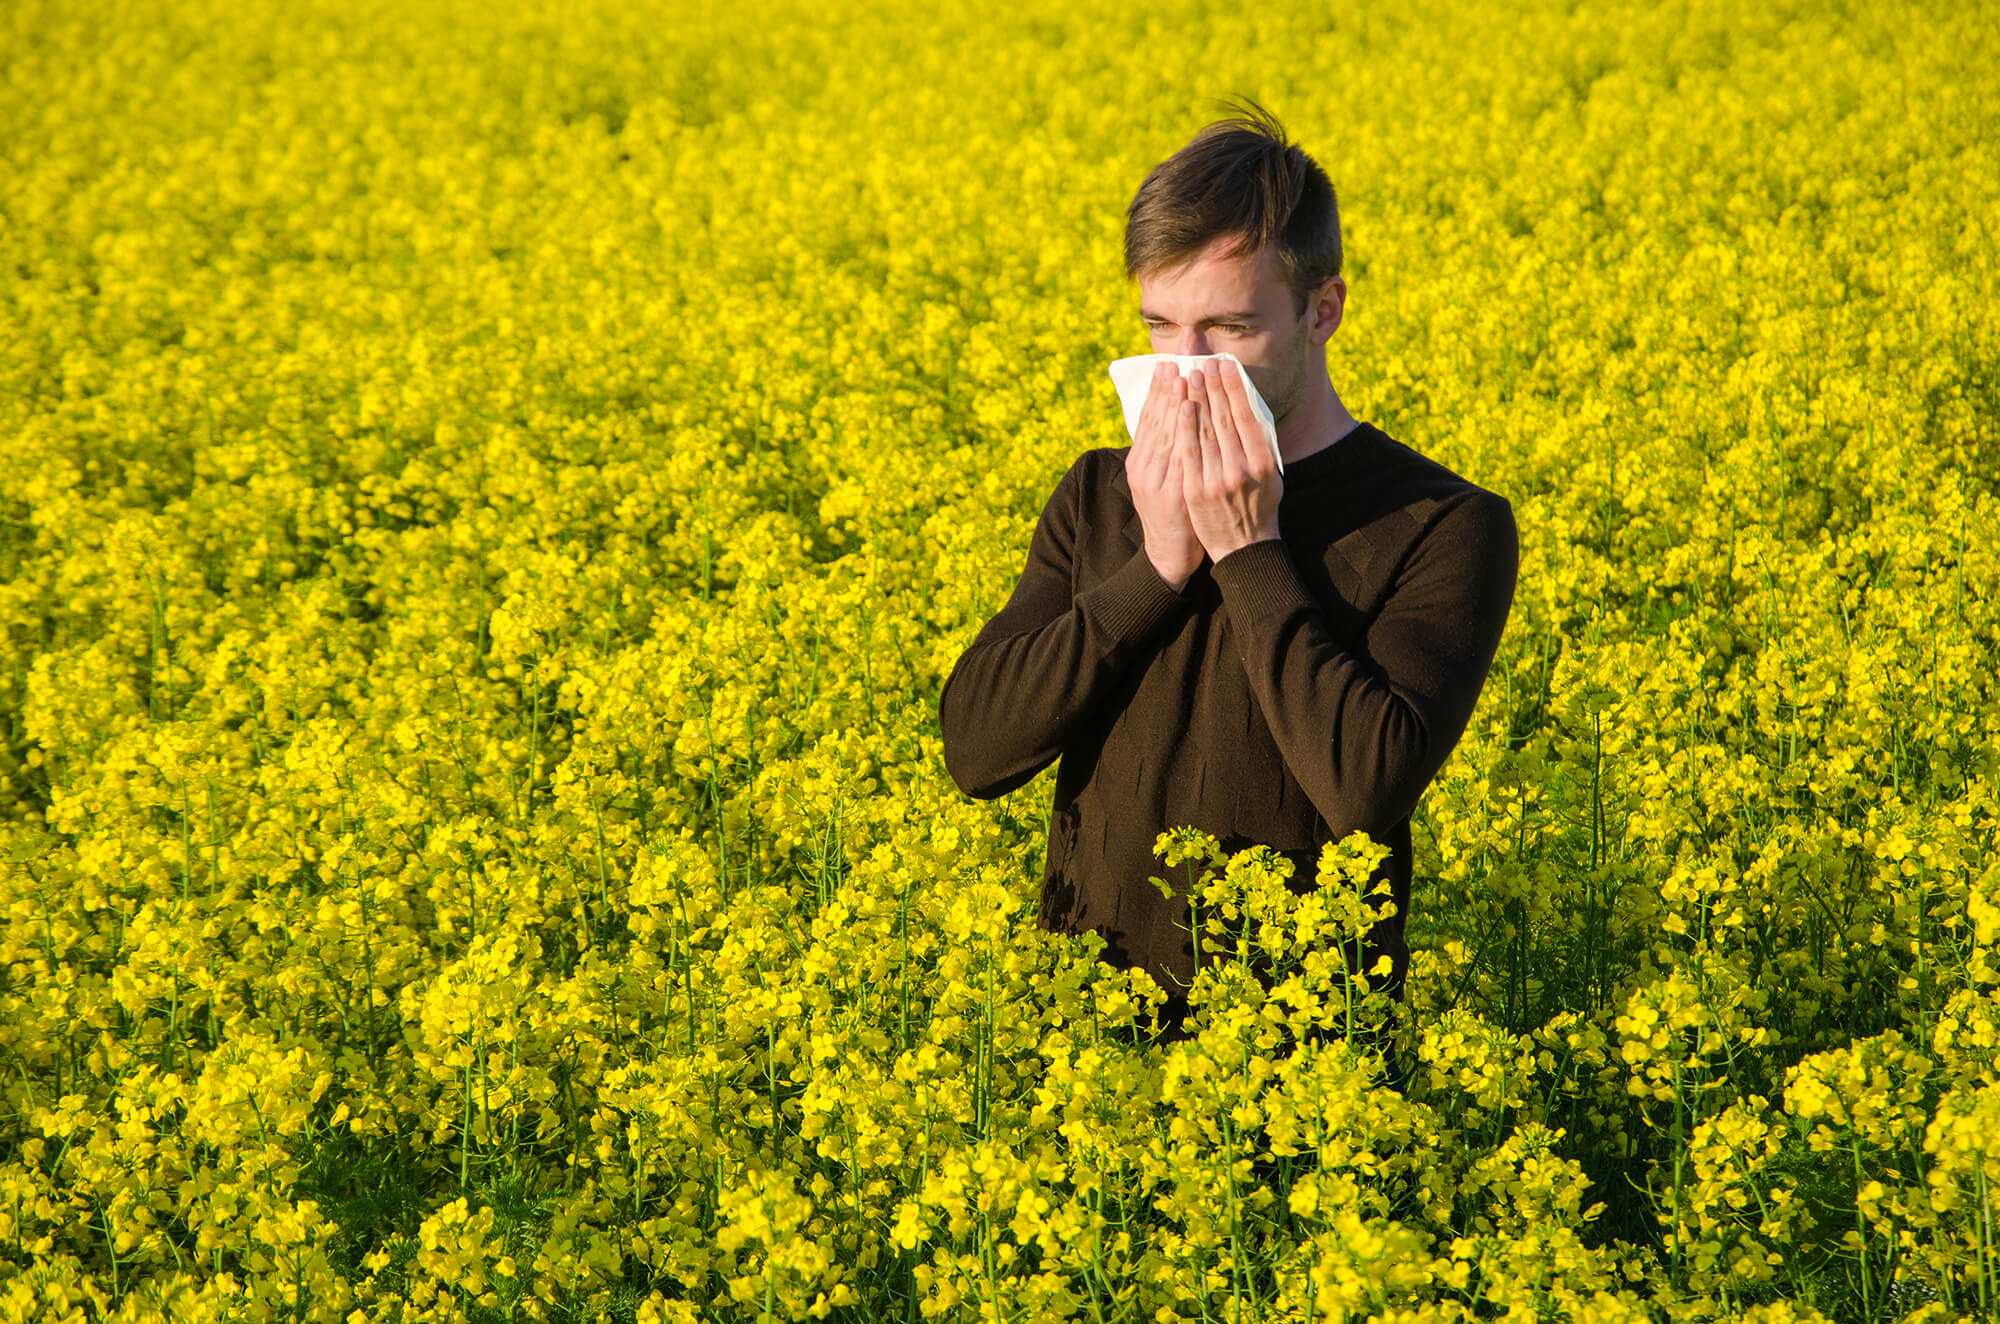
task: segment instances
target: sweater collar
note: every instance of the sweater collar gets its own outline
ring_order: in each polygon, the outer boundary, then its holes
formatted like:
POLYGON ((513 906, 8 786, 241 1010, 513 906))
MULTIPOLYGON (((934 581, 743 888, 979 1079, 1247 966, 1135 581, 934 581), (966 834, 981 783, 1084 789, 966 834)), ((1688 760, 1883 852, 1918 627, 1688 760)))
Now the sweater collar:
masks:
POLYGON ((1327 446, 1287 465, 1284 476, 1287 494, 1293 490, 1315 487, 1358 462, 1361 453, 1371 449, 1377 433, 1368 422, 1357 420, 1354 427, 1327 446))

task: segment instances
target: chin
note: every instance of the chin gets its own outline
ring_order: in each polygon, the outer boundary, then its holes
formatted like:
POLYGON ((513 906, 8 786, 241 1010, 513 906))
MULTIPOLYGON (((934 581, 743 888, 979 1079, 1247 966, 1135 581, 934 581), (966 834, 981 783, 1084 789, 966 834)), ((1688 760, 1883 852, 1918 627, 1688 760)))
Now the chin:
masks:
POLYGON ((1265 401, 1271 410, 1274 420, 1281 422, 1292 414, 1299 403, 1300 393, 1295 388, 1283 394, 1264 392, 1265 401))

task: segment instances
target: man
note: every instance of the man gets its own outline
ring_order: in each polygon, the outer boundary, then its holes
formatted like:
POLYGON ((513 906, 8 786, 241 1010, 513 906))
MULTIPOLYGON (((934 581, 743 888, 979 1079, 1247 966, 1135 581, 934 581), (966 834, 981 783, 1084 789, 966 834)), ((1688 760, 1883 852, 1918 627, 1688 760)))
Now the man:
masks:
MULTIPOLYGON (((1409 908, 1412 810, 1467 725, 1510 609, 1519 553, 1511 505, 1350 415, 1327 376, 1326 343, 1341 323, 1346 296, 1336 201, 1326 174, 1253 102, 1253 112, 1209 125, 1145 179, 1128 211, 1125 258, 1156 353, 1236 355, 1274 414, 1283 469, 1274 462, 1240 380, 1213 360, 1185 380, 1161 364, 1129 447, 1091 450, 1071 465, 1041 514, 1017 588, 959 659, 940 696, 946 766, 964 792, 983 799, 1011 792, 1059 757, 1039 922, 1053 931, 1102 933, 1108 962, 1145 967, 1170 993, 1191 983, 1195 967, 1184 896, 1164 897, 1147 880, 1163 871, 1151 848, 1161 830, 1192 824, 1236 850, 1262 842, 1294 859, 1296 885, 1311 886, 1321 845, 1360 829, 1392 849, 1384 865, 1398 913, 1377 925, 1364 958, 1392 957, 1391 993, 1399 996, 1408 961, 1402 921, 1409 908)), ((1169 1000, 1168 1037, 1177 1036, 1185 998, 1169 1000)))

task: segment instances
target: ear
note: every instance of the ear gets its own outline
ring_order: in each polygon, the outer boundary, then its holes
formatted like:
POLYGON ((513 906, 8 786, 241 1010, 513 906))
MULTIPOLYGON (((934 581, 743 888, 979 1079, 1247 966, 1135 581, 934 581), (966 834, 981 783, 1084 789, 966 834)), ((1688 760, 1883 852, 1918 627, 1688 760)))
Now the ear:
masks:
POLYGON ((1335 275, 1323 282, 1309 298, 1304 315, 1309 321, 1309 344, 1317 347, 1329 340, 1342 321, 1347 291, 1347 287, 1343 277, 1335 275))

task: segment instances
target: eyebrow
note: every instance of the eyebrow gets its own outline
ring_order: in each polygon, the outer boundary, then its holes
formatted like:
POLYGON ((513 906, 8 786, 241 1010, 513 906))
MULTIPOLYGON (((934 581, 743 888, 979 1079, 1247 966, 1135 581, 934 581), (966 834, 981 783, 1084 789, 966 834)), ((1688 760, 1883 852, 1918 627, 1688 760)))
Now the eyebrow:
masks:
MULTIPOLYGON (((1211 324, 1221 322, 1254 322, 1260 319, 1257 314, 1248 312, 1240 313, 1223 313, 1204 319, 1202 324, 1211 324)), ((1139 314, 1146 322, 1172 320, 1142 309, 1139 314)))

